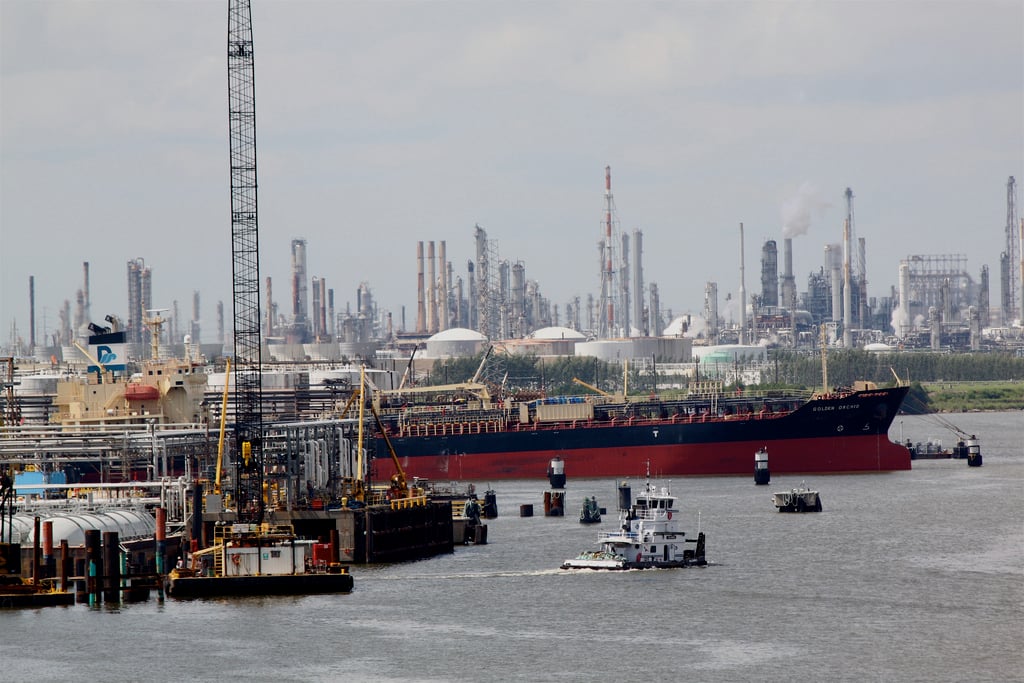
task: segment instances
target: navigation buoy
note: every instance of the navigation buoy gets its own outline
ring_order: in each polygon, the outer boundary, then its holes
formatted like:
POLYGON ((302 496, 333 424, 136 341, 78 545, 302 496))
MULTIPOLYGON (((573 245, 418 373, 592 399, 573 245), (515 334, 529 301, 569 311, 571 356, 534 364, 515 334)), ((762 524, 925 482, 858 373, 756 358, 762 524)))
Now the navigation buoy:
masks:
POLYGON ((565 487, 566 481, 565 469, 564 468, 565 463, 559 456, 555 456, 550 462, 547 474, 551 488, 556 489, 561 489, 565 487))
POLYGON ((762 446, 755 454, 755 461, 754 480, 756 485, 764 485, 770 483, 770 472, 768 462, 768 454, 766 448, 762 446))
POLYGON ((975 435, 971 435, 966 441, 966 451, 967 463, 969 467, 979 467, 983 465, 983 460, 979 442, 975 435))

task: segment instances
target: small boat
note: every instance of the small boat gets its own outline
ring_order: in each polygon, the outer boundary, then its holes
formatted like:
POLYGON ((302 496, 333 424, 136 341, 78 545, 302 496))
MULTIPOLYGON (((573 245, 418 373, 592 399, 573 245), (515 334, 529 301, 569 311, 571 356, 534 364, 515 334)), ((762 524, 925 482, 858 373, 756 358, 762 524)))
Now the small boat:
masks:
POLYGON ((699 531, 695 538, 687 538, 681 527, 675 496, 668 487, 655 488, 649 481, 631 506, 628 502, 629 490, 626 486, 620 487, 619 527, 601 534, 597 537, 601 549, 581 552, 577 557, 563 561, 561 569, 597 569, 616 570, 705 566, 705 535, 699 531), (685 548, 685 544, 694 544, 693 548, 685 548))
POLYGON ((171 571, 167 580, 167 595, 178 598, 271 595, 294 595, 328 593, 350 593, 353 587, 353 577, 341 564, 325 561, 316 562, 313 542, 298 539, 289 525, 250 524, 235 524, 215 528, 216 542, 212 547, 192 553, 192 567, 180 566, 171 571))
POLYGON ((819 493, 808 489, 802 481, 801 486, 784 492, 777 492, 773 494, 773 502, 779 512, 822 512, 822 507, 819 493))
POLYGON ((601 523, 601 510, 594 496, 589 498, 585 498, 580 510, 579 521, 586 524, 593 523, 601 523))

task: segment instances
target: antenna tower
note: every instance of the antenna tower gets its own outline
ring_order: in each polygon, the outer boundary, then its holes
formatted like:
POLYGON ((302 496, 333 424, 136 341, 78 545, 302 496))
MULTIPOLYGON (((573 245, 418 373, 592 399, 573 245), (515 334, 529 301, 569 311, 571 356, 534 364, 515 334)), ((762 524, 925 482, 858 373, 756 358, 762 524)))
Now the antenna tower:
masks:
POLYGON ((236 470, 236 502, 239 520, 263 521, 262 464, 261 346, 259 276, 253 41, 249 0, 229 0, 227 59, 229 112, 234 325, 234 350, 236 470))

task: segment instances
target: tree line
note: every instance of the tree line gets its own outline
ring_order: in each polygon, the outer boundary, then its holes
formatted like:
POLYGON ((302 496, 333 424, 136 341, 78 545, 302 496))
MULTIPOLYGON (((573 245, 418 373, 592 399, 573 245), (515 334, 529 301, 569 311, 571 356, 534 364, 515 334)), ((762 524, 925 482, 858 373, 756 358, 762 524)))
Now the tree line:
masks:
MULTIPOLYGON (((886 385, 895 384, 897 375, 902 383, 988 381, 1024 381, 1024 356, 1007 353, 962 353, 914 352, 884 353, 840 349, 827 351, 827 373, 830 387, 847 386, 861 380, 886 385)), ((644 369, 628 368, 628 378, 624 377, 623 364, 607 362, 591 357, 568 356, 556 358, 495 353, 488 358, 480 378, 506 395, 579 395, 591 392, 581 382, 606 392, 621 391, 625 380, 629 383, 629 394, 654 390, 656 373, 660 384, 664 380, 663 374, 657 371, 658 359, 644 369)), ((786 349, 771 349, 767 361, 745 364, 737 363, 737 367, 756 366, 760 371, 761 387, 789 387, 810 389, 822 387, 823 376, 821 354, 801 353, 786 349)), ((483 359, 483 353, 475 356, 437 360, 426 377, 417 377, 417 383, 433 385, 466 382, 476 374, 483 359)), ((673 377, 671 382, 678 383, 679 377, 673 377)))

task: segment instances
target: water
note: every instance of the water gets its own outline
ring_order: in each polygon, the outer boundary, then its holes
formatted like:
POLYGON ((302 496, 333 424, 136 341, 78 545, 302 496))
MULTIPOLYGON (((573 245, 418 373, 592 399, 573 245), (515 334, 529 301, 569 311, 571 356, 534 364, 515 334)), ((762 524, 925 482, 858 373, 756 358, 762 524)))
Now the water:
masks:
MULTIPOLYGON (((696 527, 696 510, 707 536, 710 567, 606 573, 558 570, 560 561, 594 545, 598 529, 566 518, 519 517, 519 505, 530 502, 540 512, 545 481, 495 482, 501 517, 489 521, 489 544, 421 562, 354 569, 356 588, 350 595, 143 603, 114 608, 72 607, 0 612, 0 680, 246 681, 584 681, 637 680, 1024 681, 1024 413, 949 415, 958 426, 981 437, 984 467, 968 468, 963 460, 917 461, 908 473, 773 478, 770 486, 754 486, 752 477, 676 479, 672 484, 690 528, 696 527), (820 491, 825 512, 800 515, 775 513, 769 493, 799 485, 802 479, 820 491)), ((567 494, 570 514, 591 494, 609 510, 603 525, 614 524, 615 484, 612 480, 573 480, 569 463, 567 494)), ((941 436, 948 447, 955 442, 926 418, 902 417, 894 423, 891 435, 916 441, 941 436)))

